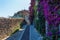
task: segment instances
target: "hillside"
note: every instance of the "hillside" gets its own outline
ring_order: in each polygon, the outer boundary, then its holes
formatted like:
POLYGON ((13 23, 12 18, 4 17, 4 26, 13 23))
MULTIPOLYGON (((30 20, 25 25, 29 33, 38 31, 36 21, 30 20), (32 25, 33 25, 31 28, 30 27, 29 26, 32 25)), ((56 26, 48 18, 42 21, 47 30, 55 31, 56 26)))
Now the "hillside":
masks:
POLYGON ((16 29, 20 29, 20 23, 25 19, 21 18, 17 19, 19 18, 0 18, 0 39, 1 40, 1 38, 3 38, 12 34, 16 29))
POLYGON ((6 37, 7 36, 11 35, 13 33, 18 29, 19 30, 20 29, 20 25, 23 21, 25 16, 24 15, 24 14, 27 15, 25 14, 30 12, 27 10, 21 10, 23 11, 19 11, 15 13, 13 14, 15 15, 8 17, 10 18, 0 17, 0 40, 6 37))

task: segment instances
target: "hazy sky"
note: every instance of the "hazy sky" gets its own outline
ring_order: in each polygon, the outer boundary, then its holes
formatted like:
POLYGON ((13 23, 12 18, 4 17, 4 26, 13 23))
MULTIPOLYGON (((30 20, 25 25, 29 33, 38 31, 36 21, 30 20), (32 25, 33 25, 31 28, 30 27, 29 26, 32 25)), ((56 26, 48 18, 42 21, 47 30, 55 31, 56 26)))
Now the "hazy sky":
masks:
POLYGON ((27 11, 29 8, 30 4, 30 0, 0 0, 0 17, 6 17, 11 16, 16 12, 20 10, 26 9, 27 11))

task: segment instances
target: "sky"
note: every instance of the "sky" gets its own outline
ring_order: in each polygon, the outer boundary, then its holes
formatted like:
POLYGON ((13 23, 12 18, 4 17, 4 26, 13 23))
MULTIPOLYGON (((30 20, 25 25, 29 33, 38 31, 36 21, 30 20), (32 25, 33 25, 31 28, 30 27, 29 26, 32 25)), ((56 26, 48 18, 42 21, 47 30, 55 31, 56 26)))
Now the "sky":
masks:
POLYGON ((30 2, 30 0, 0 0, 0 17, 4 17, 13 16, 15 12, 16 13, 18 11, 25 10, 23 9, 29 10, 30 2))

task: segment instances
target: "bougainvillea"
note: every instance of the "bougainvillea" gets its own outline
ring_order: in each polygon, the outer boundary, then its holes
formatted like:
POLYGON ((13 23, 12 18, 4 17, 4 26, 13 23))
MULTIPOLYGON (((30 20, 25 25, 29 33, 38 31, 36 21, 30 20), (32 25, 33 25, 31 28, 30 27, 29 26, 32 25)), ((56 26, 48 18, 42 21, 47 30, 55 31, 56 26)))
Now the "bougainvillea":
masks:
POLYGON ((33 8, 35 4, 35 0, 31 0, 31 4, 30 2, 31 6, 29 7, 30 15, 30 19, 29 17, 31 24, 33 22, 34 14, 34 8, 33 8))
MULTIPOLYGON (((60 15, 58 16, 58 13, 56 11, 58 11, 57 7, 58 8, 58 6, 55 6, 58 5, 57 3, 56 5, 51 5, 52 7, 50 7, 50 5, 48 4, 49 1, 43 1, 41 3, 43 5, 44 8, 44 16, 45 16, 45 18, 48 22, 49 23, 49 26, 48 27, 50 30, 49 31, 51 31, 53 33, 54 36, 57 35, 56 32, 60 31, 58 30, 58 26, 60 22, 60 17, 59 17, 60 15), (54 30, 54 32, 51 31, 51 30, 54 30), (51 8, 52 10, 50 10, 51 8), (50 25, 52 25, 50 26, 50 25), (50 28, 51 27, 51 28, 50 28)), ((54 1, 52 1, 54 3, 54 1)), ((55 1, 56 2, 56 1, 55 1)), ((49 32, 48 32, 49 33, 49 32)), ((58 38, 57 39, 58 39, 58 38)))
POLYGON ((37 15, 39 19, 39 24, 40 26, 39 25, 40 31, 40 35, 41 33, 44 37, 45 33, 45 18, 43 12, 43 7, 40 3, 40 1, 38 1, 38 6, 37 4, 38 8, 37 9, 38 15, 37 15))
MULTIPOLYGON (((31 4, 30 10, 31 8, 30 13, 31 15, 34 14, 34 19, 36 23, 37 26, 36 26, 38 30, 39 28, 38 32, 40 30, 40 33, 42 33, 42 31, 46 31, 45 28, 46 28, 45 25, 45 21, 49 22, 48 23, 47 31, 48 29, 48 31, 46 35, 49 37, 51 36, 52 40, 53 40, 53 37, 52 36, 56 37, 56 35, 60 33, 59 30, 60 18, 60 1, 56 0, 31 0, 32 3, 31 4), (37 6, 36 4, 37 1, 37 6), (38 17, 38 21, 37 19, 38 17), (37 21, 36 22, 36 20, 37 20, 37 21), (44 27, 43 28, 43 26, 44 26, 44 27), (40 29, 40 28, 41 28, 42 29, 40 29)), ((57 37, 56 40, 58 39, 57 37)))

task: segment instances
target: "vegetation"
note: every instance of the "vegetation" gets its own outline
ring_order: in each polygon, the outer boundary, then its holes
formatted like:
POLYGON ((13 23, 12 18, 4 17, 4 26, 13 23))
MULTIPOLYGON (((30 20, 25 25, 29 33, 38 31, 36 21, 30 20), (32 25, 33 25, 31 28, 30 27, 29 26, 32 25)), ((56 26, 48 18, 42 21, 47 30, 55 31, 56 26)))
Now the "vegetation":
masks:
POLYGON ((60 4, 58 0, 53 1, 53 0, 49 0, 48 2, 47 0, 44 1, 44 0, 31 0, 30 13, 31 13, 31 15, 34 14, 34 23, 37 30, 44 37, 44 40, 58 40, 57 36, 58 37, 58 34, 60 34, 59 29, 60 26, 59 25, 60 25, 60 12, 59 11, 60 11, 60 7, 59 4, 60 4), (45 23, 47 21, 47 23, 45 23), (48 25, 46 26, 46 25, 48 25), (47 28, 47 29, 46 29, 47 28), (47 31, 46 30, 47 30, 47 31), (48 38, 47 38, 48 37, 48 38))
POLYGON ((16 32, 20 30, 18 29, 16 29, 12 34, 16 33, 16 32))
POLYGON ((0 21, 0 39, 4 38, 4 37, 14 34, 19 28, 20 30, 20 24, 23 20, 24 19, 19 19, 15 18, 17 19, 13 18, 1 18, 0 21))

